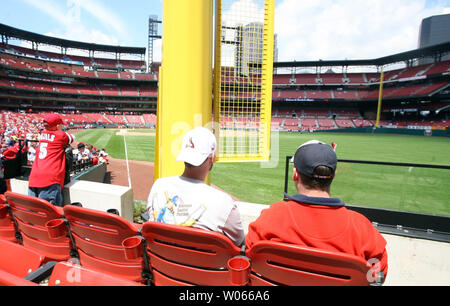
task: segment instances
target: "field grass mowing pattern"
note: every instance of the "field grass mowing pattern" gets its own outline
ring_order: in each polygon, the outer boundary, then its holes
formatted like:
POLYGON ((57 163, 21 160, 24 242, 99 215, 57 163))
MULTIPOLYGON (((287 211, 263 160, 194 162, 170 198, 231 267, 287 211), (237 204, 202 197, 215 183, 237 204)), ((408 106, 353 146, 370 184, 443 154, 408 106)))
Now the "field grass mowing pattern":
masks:
MULTIPOLYGON (((306 134, 279 132, 278 162, 274 168, 263 168, 260 163, 216 163, 213 168, 210 181, 243 201, 267 204, 282 200, 284 187, 285 157, 294 154, 299 145, 311 139, 317 139, 327 143, 333 141, 338 144, 337 153, 339 159, 346 159, 443 165, 450 165, 450 138, 396 135, 368 134, 323 133, 306 134)), ((339 197, 350 205, 366 206, 435 214, 450 215, 450 170, 444 170, 404 167, 353 164, 341 162, 338 166, 338 172, 331 190, 333 197, 339 197)), ((77 133, 77 140, 92 144, 99 148, 105 147, 111 157, 125 159, 123 136, 115 135, 119 130, 98 129, 77 133)), ((129 160, 154 161, 155 136, 126 136, 129 160)), ((291 178, 292 172, 290 168, 288 193, 292 194, 296 193, 291 178)), ((148 130, 138 130, 143 133, 148 130)))

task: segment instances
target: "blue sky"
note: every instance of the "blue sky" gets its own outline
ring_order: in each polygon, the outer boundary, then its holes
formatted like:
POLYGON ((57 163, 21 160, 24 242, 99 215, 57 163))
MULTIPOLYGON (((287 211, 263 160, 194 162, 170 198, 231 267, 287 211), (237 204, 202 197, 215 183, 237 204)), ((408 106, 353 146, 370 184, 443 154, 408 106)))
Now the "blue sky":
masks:
MULTIPOLYGON (((280 0, 276 0, 275 31, 278 35, 279 60, 301 60, 374 58, 417 48, 418 34, 421 20, 432 15, 450 13, 450 0, 280 0)), ((1 0, 0 22, 14 27, 41 34, 82 41, 134 47, 147 47, 148 23, 149 15, 162 15, 162 0, 1 0)), ((254 0, 234 0, 248 2, 254 0)))

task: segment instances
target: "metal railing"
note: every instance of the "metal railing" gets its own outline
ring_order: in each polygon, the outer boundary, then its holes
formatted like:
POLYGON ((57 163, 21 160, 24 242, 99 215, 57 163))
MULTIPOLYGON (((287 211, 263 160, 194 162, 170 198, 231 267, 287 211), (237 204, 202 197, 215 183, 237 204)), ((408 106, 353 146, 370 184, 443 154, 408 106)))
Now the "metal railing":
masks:
MULTIPOLYGON (((450 242, 450 217, 438 215, 417 213, 370 207, 346 205, 347 208, 358 212, 367 217, 378 230, 383 233, 432 240, 446 242, 450 242)), ((417 164, 413 163, 401 163, 342 159, 338 159, 338 163, 348 163, 407 167, 413 167, 435 169, 441 169, 450 170, 450 166, 446 165, 417 164)), ((286 156, 285 167, 284 201, 288 201, 286 194, 288 193, 290 161, 293 156, 286 156)))

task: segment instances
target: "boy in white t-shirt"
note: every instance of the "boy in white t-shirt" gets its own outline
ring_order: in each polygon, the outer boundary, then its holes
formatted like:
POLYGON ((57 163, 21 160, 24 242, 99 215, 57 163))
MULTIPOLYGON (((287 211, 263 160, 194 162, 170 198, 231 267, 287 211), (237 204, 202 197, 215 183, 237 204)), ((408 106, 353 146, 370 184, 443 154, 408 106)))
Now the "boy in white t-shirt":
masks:
POLYGON ((222 233, 232 240, 235 245, 242 246, 245 235, 237 205, 229 195, 206 184, 205 180, 212 167, 215 160, 216 142, 214 134, 206 128, 198 127, 188 132, 185 136, 182 145, 182 149, 176 161, 185 161, 185 169, 182 176, 167 177, 156 180, 149 194, 147 207, 150 220, 160 222, 206 229, 222 233))

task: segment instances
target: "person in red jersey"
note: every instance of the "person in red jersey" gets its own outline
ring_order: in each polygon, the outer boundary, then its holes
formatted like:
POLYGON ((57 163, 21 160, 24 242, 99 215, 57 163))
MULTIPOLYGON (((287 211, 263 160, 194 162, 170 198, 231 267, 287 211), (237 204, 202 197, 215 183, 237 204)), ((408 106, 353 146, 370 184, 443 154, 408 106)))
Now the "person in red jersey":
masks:
POLYGON ((74 136, 61 130, 62 125, 66 125, 59 114, 51 113, 44 116, 44 130, 41 132, 39 144, 36 151, 36 156, 30 173, 28 195, 38 197, 44 199, 57 206, 63 206, 63 201, 62 191, 64 186, 65 170, 65 152, 64 147, 74 141, 74 136))
POLYGON ((292 159, 294 163, 293 178, 298 194, 291 196, 286 194, 288 201, 282 201, 274 203, 267 209, 263 210, 260 215, 254 222, 250 223, 246 237, 246 248, 251 248, 257 241, 268 240, 293 244, 355 255, 361 257, 371 265, 374 264, 378 271, 373 272, 382 272, 385 280, 387 273, 388 265, 385 239, 365 216, 346 208, 344 202, 338 198, 330 198, 330 186, 335 176, 337 164, 337 156, 332 147, 320 141, 312 140, 300 146, 292 159))

